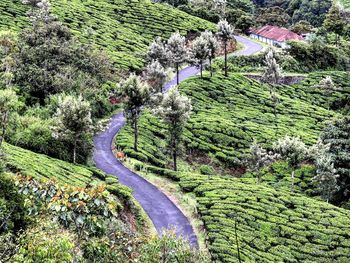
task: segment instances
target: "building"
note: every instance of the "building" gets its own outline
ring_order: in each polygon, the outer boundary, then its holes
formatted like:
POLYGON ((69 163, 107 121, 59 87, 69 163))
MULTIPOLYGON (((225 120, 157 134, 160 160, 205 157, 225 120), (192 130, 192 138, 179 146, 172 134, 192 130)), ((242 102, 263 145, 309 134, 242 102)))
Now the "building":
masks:
POLYGON ((266 25, 266 26, 259 28, 250 30, 250 36, 253 38, 266 43, 272 45, 283 48, 286 48, 287 46, 286 42, 290 40, 303 40, 305 39, 301 36, 285 28, 283 28, 275 26, 266 25))

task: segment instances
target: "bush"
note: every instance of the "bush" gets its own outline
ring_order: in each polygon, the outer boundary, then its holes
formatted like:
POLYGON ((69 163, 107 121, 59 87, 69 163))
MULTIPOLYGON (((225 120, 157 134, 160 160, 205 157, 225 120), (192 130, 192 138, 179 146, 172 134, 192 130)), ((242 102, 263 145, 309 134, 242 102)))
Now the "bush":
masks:
POLYGON ((201 165, 199 169, 201 174, 206 175, 213 175, 215 174, 215 170, 213 169, 214 168, 208 165, 201 165))
POLYGON ((39 223, 34 227, 27 230, 20 238, 19 244, 20 244, 18 252, 13 257, 10 261, 17 262, 40 263, 48 263, 75 262, 79 261, 80 257, 75 244, 75 237, 71 234, 54 223, 49 219, 41 218, 39 223))
POLYGON ((18 188, 14 180, 13 175, 4 173, 0 173, 0 231, 0 235, 8 232, 15 233, 21 229, 23 229, 30 220, 27 215, 26 209, 24 206, 25 200, 23 196, 18 193, 18 188))

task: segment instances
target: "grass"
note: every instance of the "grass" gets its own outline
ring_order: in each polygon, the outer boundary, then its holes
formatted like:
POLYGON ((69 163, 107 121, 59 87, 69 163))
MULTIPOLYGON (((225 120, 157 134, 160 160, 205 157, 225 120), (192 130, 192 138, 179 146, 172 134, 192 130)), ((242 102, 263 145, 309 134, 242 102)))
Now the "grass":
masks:
MULTIPOLYGON (((277 107, 277 115, 275 116, 268 86, 238 74, 231 74, 228 79, 220 75, 216 75, 212 78, 201 79, 196 77, 187 80, 180 85, 181 92, 191 98, 193 106, 193 113, 184 135, 185 146, 189 158, 199 155, 205 163, 224 165, 231 167, 239 167, 239 162, 247 151, 254 139, 265 146, 270 147, 273 141, 286 135, 298 136, 309 145, 316 142, 322 130, 328 121, 335 117, 339 113, 327 109, 324 103, 341 98, 350 90, 348 89, 328 97, 311 87, 318 79, 322 75, 331 73, 316 73, 305 80, 302 84, 290 87, 284 86, 278 87, 278 95, 279 103, 277 107)), ((130 126, 126 126, 116 138, 116 143, 118 148, 125 151, 129 156, 151 163, 160 167, 166 167, 168 160, 163 149, 166 144, 164 126, 158 119, 149 112, 145 111, 140 120, 140 136, 139 153, 135 153, 132 149, 133 138, 130 126)), ((349 80, 341 78, 345 73, 334 73, 339 75, 339 79, 334 78, 337 85, 344 80, 344 84, 349 80)))
MULTIPOLYGON (((178 10, 165 5, 153 3, 148 0, 98 0, 90 1, 76 0, 72 1, 60 0, 52 1, 53 13, 72 30, 73 33, 83 42, 89 42, 94 44, 101 48, 105 49, 119 68, 126 69, 138 70, 142 68, 144 63, 144 55, 147 48, 157 35, 166 38, 177 29, 182 34, 216 28, 213 24, 201 19, 192 16, 178 10)), ((5 0, 0 2, 0 11, 1 15, 0 26, 0 30, 9 30, 18 31, 28 25, 26 16, 27 6, 23 5, 20 0, 5 0)))

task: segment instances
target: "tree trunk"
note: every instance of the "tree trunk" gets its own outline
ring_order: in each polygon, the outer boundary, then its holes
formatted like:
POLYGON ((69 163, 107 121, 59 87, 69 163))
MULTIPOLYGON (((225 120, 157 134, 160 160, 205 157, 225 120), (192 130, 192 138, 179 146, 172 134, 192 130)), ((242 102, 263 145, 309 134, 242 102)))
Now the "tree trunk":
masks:
POLYGON ((294 183, 295 181, 295 170, 293 170, 292 173, 292 185, 291 192, 294 193, 295 189, 294 183))
POLYGON ((134 121, 134 149, 137 153, 138 151, 138 133, 139 135, 138 126, 138 121, 136 118, 134 121))
POLYGON ((176 66, 176 70, 177 80, 177 84, 178 86, 180 82, 179 79, 179 65, 177 62, 176 66))
POLYGON ((177 143, 175 138, 173 138, 173 159, 174 171, 177 171, 177 143))
POLYGON ((201 61, 200 66, 200 74, 202 80, 203 77, 203 61, 201 61))
POLYGON ((6 126, 8 119, 9 112, 7 111, 4 116, 3 120, 2 121, 2 129, 0 137, 0 148, 1 148, 4 138, 6 131, 6 126))
POLYGON ((235 236, 236 244, 237 252, 238 262, 241 263, 240 250, 238 238, 237 229, 237 218, 235 218, 235 236))
POLYGON ((210 77, 213 77, 212 66, 212 59, 210 56, 209 61, 210 75, 210 77))
POLYGON ((76 164, 76 152, 77 144, 77 140, 75 137, 74 141, 73 152, 73 163, 76 164))
POLYGON ((228 75, 227 59, 227 41, 225 41, 224 45, 225 59, 225 67, 224 65, 225 69, 225 77, 229 76, 228 75))

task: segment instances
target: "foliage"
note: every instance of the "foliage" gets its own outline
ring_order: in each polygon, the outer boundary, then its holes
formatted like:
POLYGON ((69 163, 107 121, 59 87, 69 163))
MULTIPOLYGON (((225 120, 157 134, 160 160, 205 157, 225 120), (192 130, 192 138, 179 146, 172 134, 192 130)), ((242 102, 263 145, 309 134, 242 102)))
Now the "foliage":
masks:
POLYGON ((18 97, 17 96, 15 92, 11 89, 3 89, 5 90, 0 90, 0 150, 3 142, 7 127, 9 120, 10 122, 11 113, 12 113, 18 109, 19 105, 18 97))
POLYGON ((46 0, 45 3, 35 8, 30 17, 32 25, 20 34, 18 46, 18 54, 16 54, 17 66, 15 73, 15 83, 19 85, 23 94, 30 94, 31 103, 38 101, 42 103, 47 95, 58 93, 64 91, 81 91, 87 88, 97 88, 110 78, 111 68, 108 59, 104 56, 102 52, 95 52, 91 46, 78 43, 68 28, 56 19, 50 12, 50 5, 46 0))
MULTIPOLYGON (((71 1, 59 0, 52 2, 52 13, 57 16, 59 20, 71 30, 76 38, 83 43, 90 43, 97 47, 104 49, 111 58, 117 68, 139 70, 143 67, 145 59, 143 55, 146 51, 149 45, 157 36, 168 37, 177 29, 184 35, 188 32, 198 32, 207 29, 214 29, 214 25, 204 20, 189 15, 176 9, 149 1, 131 1, 119 0, 109 1, 103 0, 91 1, 71 1)), ((20 1, 5 0, 0 3, 0 11, 2 18, 0 24, 0 29, 10 29, 17 32, 29 24, 26 15, 28 7, 20 3, 20 1)))
POLYGON ((73 142, 73 163, 76 163, 77 160, 76 155, 77 149, 77 145, 78 141, 82 140, 85 135, 92 136, 93 130, 91 115, 91 108, 89 102, 83 100, 82 96, 76 97, 70 95, 59 97, 58 108, 55 117, 56 123, 53 129, 53 136, 64 141, 73 142))
POLYGON ((313 178, 316 183, 317 181, 317 185, 321 194, 322 198, 328 202, 331 198, 333 193, 337 191, 338 189, 337 183, 337 179, 338 175, 336 173, 336 169, 334 168, 334 164, 330 155, 329 154, 327 155, 323 155, 319 157, 316 161, 316 165, 317 169, 316 171, 317 175, 313 178))
POLYGON ((344 32, 344 29, 346 25, 346 21, 344 16, 344 12, 339 4, 335 3, 333 3, 333 4, 329 11, 323 24, 324 28, 330 32, 334 32, 335 34, 340 35, 344 32))
POLYGON ((181 96, 177 88, 173 88, 165 94, 163 99, 157 110, 157 113, 162 119, 167 126, 167 131, 169 135, 168 142, 168 146, 172 154, 173 158, 173 163, 175 172, 177 169, 177 155, 179 154, 184 128, 190 116, 192 108, 190 100, 185 96, 181 96))
POLYGON ((75 237, 67 231, 60 228, 59 225, 46 218, 40 218, 39 222, 34 226, 25 231, 21 236, 19 240, 19 245, 20 247, 18 251, 9 262, 22 262, 35 263, 33 262, 44 263, 48 262, 52 263, 65 262, 70 262, 82 260, 81 255, 76 249, 75 244, 75 237))
POLYGON ((350 119, 347 115, 345 117, 337 120, 333 123, 326 127, 321 137, 324 143, 331 145, 328 152, 331 156, 336 172, 339 176, 337 179, 337 183, 339 187, 339 189, 334 196, 334 201, 338 203, 349 200, 350 192, 350 169, 348 160, 349 156, 349 140, 350 136, 349 131, 350 119))
POLYGON ((259 14, 256 19, 257 23, 261 25, 274 25, 282 27, 286 27, 290 20, 290 16, 285 12, 285 10, 280 7, 276 6, 275 6, 267 8, 263 8, 259 10, 259 14))
POLYGON ((186 46, 186 41, 185 37, 181 36, 179 32, 175 32, 177 33, 172 34, 170 38, 168 40, 166 46, 167 52, 168 50, 169 61, 174 67, 176 71, 177 79, 177 85, 179 85, 179 70, 182 64, 183 64, 187 61, 188 57, 188 50, 186 46))
POLYGON ((0 236, 6 233, 13 233, 21 229, 21 227, 25 225, 29 219, 26 214, 25 205, 24 207, 25 202, 24 198, 18 193, 18 188, 15 184, 15 180, 11 174, 0 173, 0 236))
POLYGON ((192 46, 190 51, 191 61, 192 59, 192 64, 200 68, 200 73, 202 79, 203 76, 203 66, 207 59, 209 55, 209 50, 207 40, 208 39, 204 38, 201 34, 201 36, 197 38, 193 41, 192 46))
POLYGON ((128 121, 132 125, 134 132, 134 150, 137 151, 138 143, 138 132, 139 134, 138 125, 138 120, 140 116, 143 105, 144 106, 149 102, 151 91, 150 87, 146 84, 142 82, 141 78, 133 74, 129 76, 129 78, 122 83, 120 89, 120 93, 123 98, 125 98, 124 109, 124 113, 128 121))
POLYGON ((193 250, 189 245, 188 241, 182 238, 177 238, 174 231, 169 231, 164 233, 160 238, 154 237, 144 244, 141 248, 140 259, 139 257, 140 262, 145 262, 154 263, 159 262, 170 263, 174 262, 183 263, 206 263, 210 260, 196 250, 193 250))
POLYGON ((281 69, 279 64, 277 63, 275 58, 275 54, 272 48, 270 48, 266 54, 265 59, 265 63, 266 67, 263 74, 262 78, 264 82, 272 84, 278 84, 280 80, 282 77, 282 69, 281 69))
POLYGON ((83 238, 105 234, 108 222, 117 217, 118 207, 119 205, 113 196, 101 185, 90 188, 68 187, 62 187, 51 181, 40 183, 34 179, 26 177, 21 177, 18 182, 19 186, 19 192, 25 196, 26 200, 26 204, 29 210, 29 215, 36 215, 48 211, 55 221, 59 223, 66 228, 71 229, 76 233, 79 240, 83 238))
POLYGON ((164 67, 162 65, 158 60, 151 60, 153 61, 149 64, 148 64, 146 69, 145 72, 147 83, 153 88, 155 92, 161 92, 167 78, 167 74, 164 67))
POLYGON ((225 57, 224 59, 225 63, 224 72, 225 70, 225 74, 226 78, 228 76, 227 57, 228 50, 227 49, 228 42, 234 38, 233 33, 234 35, 234 30, 232 26, 225 20, 221 20, 218 24, 217 27, 218 31, 217 34, 223 43, 224 47, 225 57))

